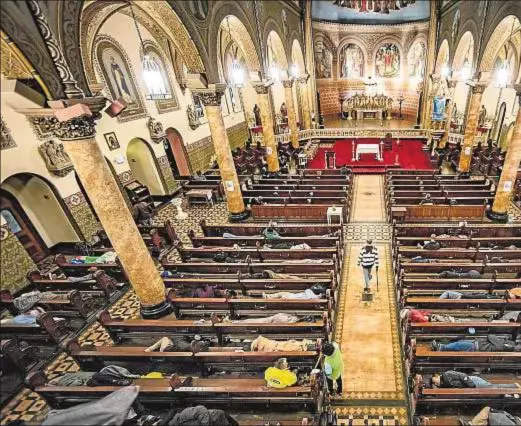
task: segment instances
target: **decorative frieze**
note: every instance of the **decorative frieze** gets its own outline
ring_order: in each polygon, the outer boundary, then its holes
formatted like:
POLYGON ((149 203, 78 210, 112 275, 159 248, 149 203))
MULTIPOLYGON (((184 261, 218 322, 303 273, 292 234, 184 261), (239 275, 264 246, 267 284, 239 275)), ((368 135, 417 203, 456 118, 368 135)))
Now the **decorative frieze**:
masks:
POLYGON ((0 124, 0 132, 1 150, 4 150, 16 147, 17 146, 15 142, 9 129, 3 119, 3 117, 1 117, 0 124))
POLYGON ((69 140, 86 139, 94 137, 95 133, 95 120, 100 117, 99 112, 91 115, 83 115, 60 123, 57 118, 53 116, 28 116, 28 119, 40 140, 45 140, 52 137, 56 137, 62 140, 69 140))
POLYGON ((70 158, 65 151, 62 143, 58 142, 53 139, 41 144, 38 149, 44 161, 49 172, 57 176, 63 177, 73 170, 74 168, 70 158))
POLYGON ((162 141, 166 140, 167 136, 163 128, 163 127, 162 123, 152 117, 150 117, 147 123, 147 126, 149 131, 150 137, 152 141, 158 144, 164 142, 162 141))

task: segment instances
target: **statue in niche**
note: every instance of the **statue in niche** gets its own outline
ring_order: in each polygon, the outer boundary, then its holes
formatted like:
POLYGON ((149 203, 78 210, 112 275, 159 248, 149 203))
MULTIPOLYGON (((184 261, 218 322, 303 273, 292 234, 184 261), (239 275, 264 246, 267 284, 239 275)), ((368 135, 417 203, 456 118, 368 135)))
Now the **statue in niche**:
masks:
POLYGON ((280 108, 280 112, 283 117, 286 118, 288 114, 288 110, 286 105, 285 102, 283 102, 280 108))
POLYGON ((193 130, 197 129, 200 125, 199 119, 192 105, 188 105, 187 109, 187 113, 189 125, 192 130, 193 130))
POLYGON ((261 118, 260 109, 257 104, 255 104, 253 110, 254 115, 255 119, 255 125, 258 126, 262 126, 262 122, 261 118))
POLYGON ((485 126, 486 121, 487 111, 483 104, 482 106, 478 116, 478 126, 482 128, 485 126))
POLYGON ((156 143, 160 143, 166 137, 166 133, 164 131, 162 123, 152 117, 150 117, 147 124, 151 139, 156 143))
POLYGON ((73 166, 68 154, 64 150, 63 144, 57 142, 53 140, 50 140, 39 146, 39 151, 46 164, 47 169, 52 173, 58 176, 63 177, 73 170, 73 166))

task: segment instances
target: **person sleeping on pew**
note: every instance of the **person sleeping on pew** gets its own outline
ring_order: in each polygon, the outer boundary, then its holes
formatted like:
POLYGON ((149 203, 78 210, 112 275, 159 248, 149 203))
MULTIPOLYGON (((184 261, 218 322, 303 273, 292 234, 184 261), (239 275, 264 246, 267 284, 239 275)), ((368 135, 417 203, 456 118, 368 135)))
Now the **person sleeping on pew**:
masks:
POLYGON ((299 277, 294 275, 281 273, 277 273, 271 270, 265 270, 261 271, 263 272, 248 274, 242 274, 243 278, 248 279, 298 279, 299 277))
POLYGON ((521 386, 517 383, 492 383, 478 376, 468 375, 465 373, 453 370, 449 370, 440 374, 436 373, 431 377, 430 382, 432 388, 486 388, 509 389, 521 389, 521 386))
POLYGON ((417 247, 427 250, 438 250, 441 248, 441 244, 437 241, 436 240, 436 234, 431 234, 430 239, 431 240, 425 241, 424 240, 424 244, 418 243, 417 247))
POLYGON ((239 320, 230 320, 229 316, 225 316, 224 318, 219 318, 214 312, 211 317, 212 323, 235 324, 266 324, 295 323, 301 321, 311 322, 313 319, 308 317, 300 318, 294 315, 283 313, 278 313, 267 317, 259 318, 250 318, 239 320))
POLYGON ((272 227, 271 226, 263 230, 262 234, 268 242, 269 241, 278 240, 281 238, 279 233, 272 227))
POLYGON ((193 339, 187 336, 177 337, 174 341, 168 337, 163 337, 152 345, 145 349, 145 352, 153 352, 157 351, 162 352, 201 352, 208 352, 211 342, 202 338, 200 335, 194 335, 193 339))
POLYGON ((486 406, 476 415, 469 421, 459 417, 459 424, 462 426, 488 426, 486 425, 495 426, 519 426, 521 423, 521 418, 512 415, 506 411, 492 408, 488 406, 486 406))
POLYGON ((466 299, 500 299, 504 298, 508 296, 508 291, 503 295, 494 294, 490 292, 480 292, 464 293, 456 291, 448 290, 450 291, 444 291, 439 297, 439 299, 449 299, 453 300, 466 299))
POLYGON ((202 286, 198 287, 192 292, 191 297, 196 298, 212 298, 216 297, 215 292, 215 286, 210 286, 209 284, 205 283, 202 286))
POLYGON ((290 371, 288 362, 286 358, 281 358, 276 360, 273 367, 269 367, 265 372, 264 376, 266 381, 267 387, 271 387, 280 389, 295 385, 298 380, 296 370, 290 371))
POLYGON ((475 270, 470 270, 466 272, 458 272, 451 270, 453 271, 443 271, 438 274, 440 278, 462 278, 477 279, 481 278, 481 274, 479 271, 475 270))
POLYGON ((448 322, 452 323, 459 322, 472 321, 472 319, 468 319, 455 317, 449 315, 441 314, 433 314, 429 311, 426 311, 414 309, 404 309, 402 316, 403 315, 409 315, 410 322, 413 323, 441 322, 448 322))
POLYGON ((432 200, 431 195, 430 193, 426 193, 424 197, 420 202, 419 205, 434 205, 434 201, 432 200))
POLYGON ((250 349, 253 352, 297 352, 314 351, 316 350, 316 346, 314 341, 307 339, 300 341, 292 339, 286 341, 282 341, 272 340, 262 336, 258 336, 255 340, 251 342, 250 349))
POLYGON ((321 284, 317 284, 302 292, 285 292, 267 293, 263 293, 262 297, 266 299, 290 299, 309 300, 320 299, 324 297, 325 293, 325 289, 321 284))
POLYGON ((452 341, 446 344, 441 344, 434 340, 432 341, 431 348, 434 351, 438 351, 445 352, 449 351, 462 352, 521 352, 521 342, 514 342, 506 337, 495 335, 488 335, 485 337, 479 337, 473 340, 463 339, 452 341))

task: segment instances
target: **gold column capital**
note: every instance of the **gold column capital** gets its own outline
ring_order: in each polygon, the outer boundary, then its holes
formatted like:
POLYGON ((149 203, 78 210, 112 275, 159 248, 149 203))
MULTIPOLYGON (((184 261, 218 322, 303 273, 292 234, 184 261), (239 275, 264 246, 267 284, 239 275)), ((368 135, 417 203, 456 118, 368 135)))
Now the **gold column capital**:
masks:
POLYGON ((195 88, 191 89, 193 93, 198 95, 203 105, 208 106, 221 106, 221 99, 227 87, 226 83, 217 83, 215 84, 211 84, 206 88, 195 88))
POLYGON ((274 80, 267 80, 269 81, 253 82, 252 84, 257 94, 268 94, 269 92, 270 87, 274 84, 274 80))
POLYGON ((308 79, 310 78, 309 74, 306 74, 299 76, 297 79, 300 84, 304 84, 307 83, 308 79))
POLYGON ((292 78, 288 78, 290 79, 286 79, 282 80, 283 87, 286 88, 290 88, 292 87, 295 80, 292 78))
POLYGON ((475 84, 471 84, 467 83, 473 89, 471 89, 473 94, 482 94, 488 86, 488 83, 482 82, 476 82, 475 84))

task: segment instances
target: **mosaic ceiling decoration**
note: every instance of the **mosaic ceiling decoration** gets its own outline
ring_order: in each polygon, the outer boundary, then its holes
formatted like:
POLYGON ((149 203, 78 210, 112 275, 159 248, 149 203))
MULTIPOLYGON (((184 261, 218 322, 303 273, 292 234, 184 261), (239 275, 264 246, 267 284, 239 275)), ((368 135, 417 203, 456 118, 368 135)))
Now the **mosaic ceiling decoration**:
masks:
POLYGON ((424 0, 331 0, 329 1, 318 1, 313 2, 313 19, 332 21, 343 23, 372 24, 390 24, 417 21, 428 19, 430 13, 429 2, 424 0))

